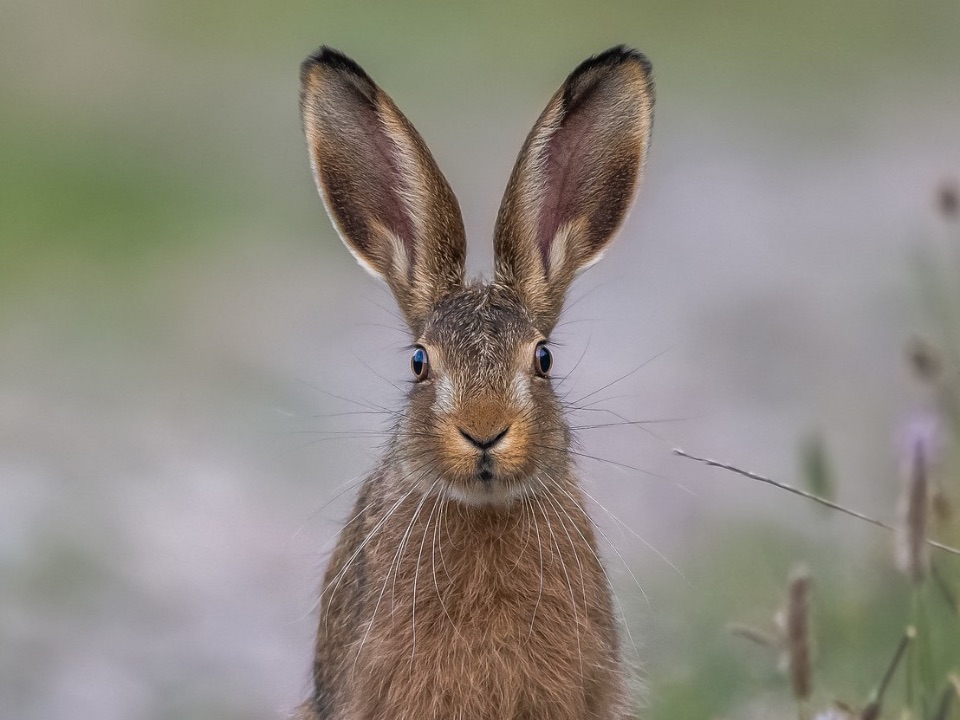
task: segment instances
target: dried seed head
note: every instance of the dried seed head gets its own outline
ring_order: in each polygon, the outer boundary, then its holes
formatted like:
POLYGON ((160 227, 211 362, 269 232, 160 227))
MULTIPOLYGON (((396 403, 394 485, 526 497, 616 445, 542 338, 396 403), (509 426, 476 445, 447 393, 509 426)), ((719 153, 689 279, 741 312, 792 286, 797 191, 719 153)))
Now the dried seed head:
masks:
POLYGON ((794 696, 799 702, 808 699, 812 689, 812 678, 810 636, 810 621, 809 598, 811 583, 808 571, 802 566, 795 569, 791 574, 788 589, 786 615, 786 637, 789 661, 789 669, 794 696))
POLYGON ((924 443, 917 441, 905 472, 901 498, 899 504, 899 516, 896 531, 896 559, 898 568, 907 575, 915 583, 920 584, 928 574, 930 561, 929 548, 927 541, 927 531, 930 499, 927 448, 924 443))
POLYGON ((942 372, 942 363, 939 352, 929 343, 919 338, 914 338, 909 343, 906 349, 909 365, 916 378, 923 382, 934 383, 940 379, 942 372))
POLYGON ((943 525, 949 523, 953 516, 953 509, 951 501, 941 483, 937 482, 933 486, 931 501, 933 514, 935 521, 943 525))
POLYGON ((956 220, 960 215, 960 188, 956 179, 948 179, 943 181, 938 189, 937 198, 938 209, 942 216, 949 220, 956 220))

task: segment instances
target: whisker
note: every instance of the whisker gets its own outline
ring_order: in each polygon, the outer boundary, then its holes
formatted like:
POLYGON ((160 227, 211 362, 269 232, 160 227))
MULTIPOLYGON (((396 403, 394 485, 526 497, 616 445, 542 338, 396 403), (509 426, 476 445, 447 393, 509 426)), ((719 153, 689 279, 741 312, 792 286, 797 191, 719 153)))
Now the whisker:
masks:
MULTIPOLYGON (((441 501, 442 497, 438 495, 437 503, 435 503, 434 510, 439 506, 438 517, 433 536, 431 548, 431 560, 432 572, 436 593, 442 609, 445 615, 450 622, 456 633, 461 639, 464 639, 462 634, 449 612, 443 599, 437 576, 436 567, 436 554, 440 539, 440 530, 446 507, 447 501, 441 501)), ((431 512, 431 518, 428 518, 428 528, 433 512, 431 512)))
POLYGON ((689 492, 689 490, 670 478, 658 474, 651 471, 616 461, 574 450, 571 448, 559 448, 538 444, 533 444, 536 448, 547 450, 563 453, 563 452, 586 459, 608 464, 612 466, 641 473, 664 481, 672 483, 689 492))
POLYGON ((360 401, 343 396, 323 389, 310 382, 303 379, 299 379, 296 381, 308 386, 313 390, 329 397, 353 404, 371 410, 379 410, 385 412, 394 412, 390 409, 385 407, 364 399, 360 401))
POLYGON ((397 502, 367 535, 356 550, 341 569, 335 578, 322 590, 317 599, 302 619, 317 609, 325 597, 326 593, 330 590, 331 597, 335 593, 338 586, 343 577, 355 560, 363 550, 371 539, 407 497, 414 492, 415 487, 403 496, 397 502), (331 583, 334 585, 331 589, 331 583))
MULTIPOLYGON (((640 663, 640 654, 629 625, 625 610, 618 594, 615 589, 604 563, 599 556, 592 542, 588 541, 577 524, 570 516, 565 508, 564 511, 571 520, 571 523, 593 555, 604 578, 608 588, 618 607, 622 623, 635 654, 636 662, 640 663)), ((585 509, 568 489, 563 487, 552 475, 546 473, 548 479, 555 484, 556 488, 565 494, 588 522, 596 529, 596 525, 585 509)))
POLYGON ((544 561, 540 530, 536 515, 535 509, 531 500, 525 496, 524 502, 529 504, 537 539, 539 555, 540 571, 538 596, 535 604, 531 620, 530 630, 528 634, 528 640, 532 635, 537 613, 542 597, 544 585, 544 561))
MULTIPOLYGON (((544 492, 544 496, 552 505, 559 524, 566 534, 572 552, 577 563, 580 575, 584 606, 585 610, 587 609, 589 604, 587 600, 586 593, 585 580, 582 563, 578 554, 574 543, 567 527, 557 509, 560 505, 548 490, 544 492)), ((564 510, 568 519, 573 522, 568 513, 564 510)), ((553 479, 547 474, 547 478, 553 479)), ((557 485, 555 479, 553 484, 557 485)))
POLYGON ((559 379, 556 385, 558 388, 563 385, 563 383, 567 381, 570 376, 573 375, 582 362, 588 351, 592 337, 593 336, 588 335, 587 341, 581 354, 576 362, 569 372, 559 379))
MULTIPOLYGON (((592 425, 571 425, 570 430, 574 432, 582 430, 589 430, 601 428, 623 426, 630 426, 635 427, 658 441, 665 446, 673 447, 673 444, 660 435, 651 430, 647 425, 681 421, 670 419, 644 420, 633 420, 613 410, 600 408, 582 408, 583 411, 603 412, 618 418, 621 422, 613 423, 596 423, 592 425)), ((568 412, 576 412, 576 410, 568 410, 568 412)))
MULTIPOLYGON (((322 591, 316 601, 307 613, 307 616, 316 609, 324 599, 329 589, 331 597, 336 591, 346 572, 374 536, 397 510, 403 502, 407 500, 418 488, 415 482, 410 489, 405 493, 399 499, 377 523, 374 528, 370 531, 331 583, 333 583, 332 590, 329 583, 322 591)), ((424 471, 422 478, 430 470, 425 465, 415 469, 400 478, 400 483, 412 477, 414 473, 424 471)))
POLYGON ((417 558, 413 586, 413 601, 411 621, 412 627, 412 631, 411 664, 415 658, 416 645, 416 615, 418 580, 422 560, 423 552, 431 520, 434 512, 440 499, 438 495, 424 528, 423 536, 417 558))
POLYGON ((651 357, 632 370, 582 397, 575 401, 575 404, 579 404, 588 399, 595 396, 599 393, 628 378, 635 374, 655 360, 659 358, 674 348, 670 346, 651 357))
POLYGON ((570 594, 572 613, 573 611, 576 630, 576 636, 581 675, 581 681, 583 678, 583 660, 580 633, 580 622, 575 599, 575 595, 566 564, 561 549, 553 531, 552 524, 546 514, 545 510, 537 497, 538 503, 543 511, 543 516, 548 528, 552 542, 557 553, 557 557, 564 573, 570 594))
POLYGON ((591 425, 571 426, 570 430, 583 430, 624 426, 643 426, 653 424, 662 424, 680 422, 686 421, 686 418, 665 418, 661 419, 635 420, 625 420, 621 422, 599 423, 591 425))
MULTIPOLYGON (((309 524, 322 512, 338 499, 361 484, 365 477, 364 475, 358 475, 343 483, 332 491, 336 494, 312 513, 308 517, 300 526, 291 537, 290 540, 295 540, 306 527, 309 524)), ((362 515, 362 511, 355 515, 343 525, 344 528, 349 526, 353 521, 362 515)))
POLYGON ((351 355, 359 362, 370 372, 378 378, 402 394, 406 394, 405 390, 379 373, 375 370, 355 352, 351 351, 351 355))
POLYGON ((669 565, 691 588, 695 589, 694 585, 674 563, 665 555, 654 546, 641 536, 607 508, 598 500, 585 489, 580 488, 581 492, 592 501, 612 519, 653 552, 661 559, 669 565))
POLYGON ((290 416, 302 419, 318 419, 335 418, 362 415, 372 415, 397 417, 401 415, 401 411, 383 410, 358 410, 354 411, 347 411, 332 413, 322 413, 307 415, 290 416))
MULTIPOLYGON (((400 560, 404 547, 406 537, 412 528, 427 497, 426 493, 424 494, 411 518, 403 539, 398 547, 384 580, 383 584, 365 633, 357 650, 354 662, 354 667, 358 661, 364 645, 374 624, 377 613, 387 586, 389 582, 391 572, 394 572, 394 578, 399 571, 400 560)), ((434 482, 434 486, 440 481, 438 480, 434 482)))

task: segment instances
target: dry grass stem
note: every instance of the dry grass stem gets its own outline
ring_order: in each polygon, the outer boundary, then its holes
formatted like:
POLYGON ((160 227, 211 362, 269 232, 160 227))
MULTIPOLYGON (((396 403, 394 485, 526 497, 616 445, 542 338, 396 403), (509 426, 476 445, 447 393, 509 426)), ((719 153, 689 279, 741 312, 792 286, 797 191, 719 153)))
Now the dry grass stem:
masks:
MULTIPOLYGON (((726 470, 813 501, 847 515, 889 531, 896 530, 893 526, 831 501, 790 485, 750 471, 745 470, 733 465, 715 460, 694 455, 676 447, 672 452, 676 455, 710 466, 726 470)), ((960 549, 926 538, 925 543, 930 546, 954 555, 960 556, 960 549)))
POLYGON ((748 640, 758 645, 774 650, 781 650, 783 646, 783 642, 777 637, 767 632, 750 626, 738 624, 731 624, 726 627, 731 635, 748 640))

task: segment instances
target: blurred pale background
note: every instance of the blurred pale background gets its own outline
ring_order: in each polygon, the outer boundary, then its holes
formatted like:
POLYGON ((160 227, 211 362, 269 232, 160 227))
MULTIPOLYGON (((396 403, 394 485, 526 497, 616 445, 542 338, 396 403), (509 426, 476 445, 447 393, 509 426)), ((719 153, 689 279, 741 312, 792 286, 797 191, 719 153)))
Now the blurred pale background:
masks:
POLYGON ((596 516, 616 550, 606 550, 645 675, 647 718, 745 717, 785 694, 771 663, 725 635, 727 620, 766 621, 793 560, 805 559, 818 579, 819 669, 828 690, 865 694, 883 666, 847 663, 851 652, 885 653, 898 634, 900 585, 888 575, 888 537, 840 517, 824 516, 793 497, 672 457, 672 446, 716 456, 798 483, 797 442, 814 432, 825 438, 845 502, 889 518, 896 491, 895 427, 917 399, 902 367, 902 345, 927 323, 911 262, 919 247, 943 241, 932 207, 933 187, 960 167, 960 2, 851 1, 416 3, 4 0, 0 19, 0 716, 27 719, 278 718, 306 693, 317 587, 331 542, 353 499, 338 489, 373 466, 378 416, 350 413, 368 402, 396 407, 409 368, 389 294, 358 268, 332 232, 310 180, 297 109, 297 63, 322 42, 342 49, 364 65, 420 129, 460 198, 470 238, 472 270, 486 272, 499 196, 525 133, 556 86, 584 57, 621 42, 643 49, 654 62, 658 92, 653 148, 639 204, 606 259, 579 280, 557 339, 560 375, 584 358, 562 388, 577 399, 645 365, 589 399, 600 407, 655 425, 582 431, 584 450, 619 464, 584 460, 589 490, 649 546, 598 510, 596 516))

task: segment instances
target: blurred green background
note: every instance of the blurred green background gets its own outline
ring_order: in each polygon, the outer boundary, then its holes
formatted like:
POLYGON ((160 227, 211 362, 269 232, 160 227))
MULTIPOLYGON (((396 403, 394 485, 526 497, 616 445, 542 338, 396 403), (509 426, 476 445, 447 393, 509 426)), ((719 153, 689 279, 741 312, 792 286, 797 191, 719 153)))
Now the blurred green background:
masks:
POLYGON ((925 399, 903 368, 901 348, 914 331, 936 332, 910 264, 919 251, 940 258, 957 250, 934 213, 933 190, 942 177, 960 172, 960 5, 957 1, 661 2, 414 3, 4 0, 0 15, 0 715, 12 718, 280 718, 306 694, 316 592, 326 555, 352 498, 336 489, 372 467, 377 448, 352 431, 381 428, 378 418, 342 415, 365 401, 396 406, 407 370, 403 336, 387 293, 362 273, 336 239, 312 187, 297 111, 298 62, 322 42, 348 52, 377 79, 422 132, 460 199, 471 242, 471 269, 486 271, 499 197, 524 135, 559 82, 584 57, 621 42, 641 48, 654 62, 658 93, 653 147, 641 200, 609 256, 580 280, 557 338, 560 374, 580 363, 563 388, 578 398, 651 361, 593 398, 603 408, 656 424, 582 432, 584 448, 621 465, 584 461, 589 491, 648 544, 597 510, 613 549, 606 548, 644 677, 646 718, 792 717, 788 688, 769 655, 726 634, 730 620, 768 625, 791 565, 806 560, 816 582, 818 699, 862 699, 877 680, 908 617, 909 589, 892 567, 889 536, 765 487, 672 457, 675 444, 802 483, 798 444, 812 433, 824 439, 841 500, 889 520, 898 488, 897 427, 925 399))

